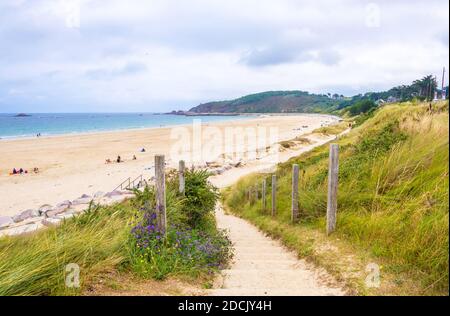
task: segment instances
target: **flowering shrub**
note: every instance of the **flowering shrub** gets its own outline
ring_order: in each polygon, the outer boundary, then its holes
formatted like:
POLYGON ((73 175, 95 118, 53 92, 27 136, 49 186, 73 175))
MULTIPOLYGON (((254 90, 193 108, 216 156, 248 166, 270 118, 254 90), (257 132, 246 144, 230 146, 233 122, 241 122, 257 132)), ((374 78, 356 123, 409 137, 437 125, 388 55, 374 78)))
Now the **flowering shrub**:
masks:
MULTIPOLYGON (((140 203, 139 211, 136 215, 136 225, 131 229, 130 240, 131 264, 135 272, 144 277, 151 277, 159 280, 170 274, 182 274, 195 276, 205 272, 209 273, 225 266, 231 257, 231 243, 224 231, 217 230, 214 223, 202 228, 193 228, 185 216, 176 216, 184 213, 183 208, 186 198, 180 197, 176 199, 169 193, 167 202, 168 214, 168 223, 174 223, 168 227, 165 236, 157 224, 156 208, 153 202, 153 191, 146 190, 135 199, 140 203)), ((208 212, 205 211, 204 222, 208 221, 210 217, 206 217, 208 212)), ((212 208, 214 204, 207 207, 212 208)))

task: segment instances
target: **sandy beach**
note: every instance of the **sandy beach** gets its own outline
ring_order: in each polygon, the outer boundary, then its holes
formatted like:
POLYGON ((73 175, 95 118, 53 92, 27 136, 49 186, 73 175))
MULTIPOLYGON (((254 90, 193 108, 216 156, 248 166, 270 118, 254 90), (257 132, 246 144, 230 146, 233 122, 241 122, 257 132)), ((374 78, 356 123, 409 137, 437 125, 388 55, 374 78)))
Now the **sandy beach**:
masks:
MULTIPOLYGON (((158 128, 60 136, 46 137, 28 139, 0 140, 0 215, 13 215, 28 208, 37 208, 44 204, 54 205, 64 200, 74 199, 83 194, 93 194, 98 191, 108 192, 114 189, 123 181, 129 177, 133 178, 143 175, 147 180, 155 174, 152 167, 155 154, 165 154, 169 167, 176 167, 178 161, 171 160, 173 148, 181 140, 173 138, 174 127, 158 128), (17 175, 10 175, 12 168, 22 168, 28 170, 29 174, 17 175), (114 162, 119 154, 124 161, 121 163, 114 162), (106 164, 105 159, 111 159, 114 163, 106 164), (33 173, 33 168, 39 168, 39 173, 33 173), (132 160, 134 154, 137 160, 132 160), (145 148, 145 152, 140 151, 145 148)), ((289 140, 308 133, 324 125, 333 124, 336 120, 327 115, 305 115, 281 116, 262 116, 241 120, 203 124, 202 129, 213 127, 223 132, 228 128, 260 128, 265 129, 276 128, 278 132, 278 141, 289 140)), ((243 171, 237 168, 224 175, 218 176, 220 185, 230 184, 239 178, 243 171)), ((178 126, 183 128, 186 134, 194 134, 193 126, 178 126)), ((251 168, 258 171, 258 164, 255 160, 251 168)), ((273 140, 267 135, 266 141, 270 145, 273 140)))

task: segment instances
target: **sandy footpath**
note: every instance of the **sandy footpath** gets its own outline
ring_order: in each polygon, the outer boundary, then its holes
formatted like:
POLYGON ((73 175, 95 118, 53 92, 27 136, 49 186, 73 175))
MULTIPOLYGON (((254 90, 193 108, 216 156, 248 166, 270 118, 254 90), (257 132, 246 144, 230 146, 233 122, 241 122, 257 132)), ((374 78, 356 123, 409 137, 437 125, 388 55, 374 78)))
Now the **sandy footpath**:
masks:
MULTIPOLYGON (((124 180, 129 177, 133 178, 143 174, 147 179, 155 175, 152 167, 155 154, 165 154, 169 166, 175 166, 177 162, 170 159, 171 150, 180 139, 171 139, 172 127, 159 128, 76 135, 59 136, 12 140, 0 140, 0 215, 13 215, 28 208, 37 208, 44 204, 54 205, 64 200, 76 198, 83 194, 92 194, 98 191, 111 191, 124 180), (9 176, 12 168, 23 168, 31 171, 36 167, 40 169, 38 174, 31 173, 24 175, 9 176), (105 164, 105 159, 114 160, 119 154, 126 162, 120 163, 105 164), (140 152, 140 148, 145 148, 146 152, 140 152), (131 160, 134 154, 138 160, 131 160)), ((333 121, 329 116, 317 115, 298 115, 294 116, 262 116, 241 120, 203 124, 202 130, 208 127, 216 127, 224 132, 226 128, 278 128, 279 141, 291 139, 311 131, 333 121)), ((235 171, 221 177, 224 182, 231 183, 236 177, 235 171)), ((192 126, 185 126, 186 134, 193 134, 192 126)), ((268 134, 266 142, 270 142, 268 134)))
MULTIPOLYGON (((253 225, 245 220, 225 213, 221 205, 217 205, 216 216, 218 227, 227 231, 229 237, 233 244, 234 256, 230 268, 222 270, 212 289, 206 291, 205 295, 222 296, 338 296, 345 295, 345 291, 339 286, 334 278, 324 270, 298 258, 296 254, 285 247, 278 241, 267 236, 253 225)), ((261 165, 256 161, 249 163, 243 167, 229 170, 223 175, 211 177, 211 182, 221 188, 231 185, 241 177, 251 173, 264 173, 270 170, 269 166, 261 165)), ((322 136, 314 134, 306 137, 312 142, 280 153, 279 162, 286 161, 293 157, 333 140, 335 136, 322 136)))

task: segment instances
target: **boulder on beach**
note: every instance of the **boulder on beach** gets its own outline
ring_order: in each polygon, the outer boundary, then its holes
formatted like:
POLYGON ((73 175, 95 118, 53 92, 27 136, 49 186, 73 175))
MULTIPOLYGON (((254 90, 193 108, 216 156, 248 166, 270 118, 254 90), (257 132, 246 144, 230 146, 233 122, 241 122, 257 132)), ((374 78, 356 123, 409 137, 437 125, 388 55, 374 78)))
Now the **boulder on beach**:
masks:
POLYGON ((53 209, 53 206, 48 204, 45 204, 38 208, 39 213, 41 216, 45 214, 48 210, 49 211, 53 209))
POLYGON ((62 218, 58 218, 51 217, 44 219, 42 222, 43 225, 49 227, 57 226, 62 223, 63 219, 62 218))
POLYGON ((66 200, 62 202, 57 204, 56 207, 61 207, 65 206, 67 207, 71 205, 72 203, 71 201, 67 200, 66 200))
POLYGON ((0 216, 0 229, 9 227, 10 225, 14 223, 13 219, 11 217, 7 216, 0 216))
POLYGON ((43 224, 39 223, 30 223, 28 224, 19 226, 6 230, 5 234, 9 236, 13 236, 25 234, 34 232, 41 228, 43 224))
POLYGON ((72 201, 72 205, 76 205, 89 204, 91 203, 92 199, 91 197, 87 197, 85 198, 80 198, 72 201))
POLYGON ((56 215, 64 212, 68 210, 70 206, 66 205, 61 205, 63 206, 56 207, 46 211, 44 214, 45 217, 52 217, 56 215))
POLYGON ((114 190, 116 191, 112 191, 105 194, 104 197, 111 198, 117 196, 125 195, 130 194, 132 194, 132 192, 128 191, 124 191, 114 190))
POLYGON ((40 216, 40 212, 38 210, 28 209, 16 215, 12 218, 15 223, 21 222, 27 219, 34 217, 38 217, 40 216))
POLYGON ((61 219, 69 219, 75 216, 75 214, 74 213, 69 211, 70 212, 67 212, 61 213, 55 216, 54 218, 61 219))
POLYGON ((80 198, 81 199, 93 198, 91 196, 86 194, 82 194, 80 198))
POLYGON ((98 191, 94 194, 94 198, 102 198, 104 196, 104 192, 100 191, 98 191))

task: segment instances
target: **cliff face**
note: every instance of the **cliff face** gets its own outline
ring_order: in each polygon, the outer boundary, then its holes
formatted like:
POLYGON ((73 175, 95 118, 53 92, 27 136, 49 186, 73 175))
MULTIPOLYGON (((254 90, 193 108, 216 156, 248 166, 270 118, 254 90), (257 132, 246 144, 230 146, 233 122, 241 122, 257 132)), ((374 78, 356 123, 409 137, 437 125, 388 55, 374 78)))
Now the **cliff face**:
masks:
POLYGON ((294 113, 298 112, 309 113, 322 112, 329 111, 336 108, 341 101, 327 97, 329 96, 311 94, 301 91, 272 91, 248 95, 234 100, 224 101, 218 101, 201 104, 191 109, 190 112, 201 113, 209 113, 213 112, 218 113, 294 113))

